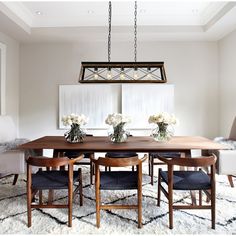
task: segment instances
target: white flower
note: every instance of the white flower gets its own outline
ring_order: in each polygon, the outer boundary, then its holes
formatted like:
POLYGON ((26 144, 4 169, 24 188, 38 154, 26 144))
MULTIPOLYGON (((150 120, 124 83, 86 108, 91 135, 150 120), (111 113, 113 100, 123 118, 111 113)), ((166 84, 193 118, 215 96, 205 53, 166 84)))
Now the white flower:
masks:
POLYGON ((73 113, 72 114, 65 116, 62 117, 62 121, 64 126, 66 126, 74 124, 83 125, 87 124, 88 120, 88 119, 84 114, 78 115, 77 115, 73 113))
POLYGON ((156 123, 154 124, 160 123, 164 123, 168 125, 172 124, 174 125, 178 123, 176 122, 178 122, 174 114, 171 115, 165 112, 163 112, 153 115, 151 115, 148 120, 149 123, 156 123))
POLYGON ((114 127, 120 124, 121 123, 129 123, 131 122, 131 118, 128 116, 118 113, 112 113, 114 114, 109 114, 105 121, 106 124, 111 125, 114 127))

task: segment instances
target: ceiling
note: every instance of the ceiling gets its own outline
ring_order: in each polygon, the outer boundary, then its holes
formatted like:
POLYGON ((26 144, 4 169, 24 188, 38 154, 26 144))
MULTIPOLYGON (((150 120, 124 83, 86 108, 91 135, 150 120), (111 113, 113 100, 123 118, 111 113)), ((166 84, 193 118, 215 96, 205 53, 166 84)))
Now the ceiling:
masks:
MULTIPOLYGON (((49 41, 103 41, 107 39, 108 11, 108 1, 101 1, 49 2, 42 1, 38 2, 35 1, 31 2, 0 2, 0 30, 8 34, 22 42, 49 41)), ((218 40, 235 29, 236 29, 236 2, 222 1, 138 1, 138 40, 143 41, 170 40, 204 40, 213 41, 218 40)), ((112 41, 125 41, 133 40, 134 8, 134 1, 112 1, 112 41)))

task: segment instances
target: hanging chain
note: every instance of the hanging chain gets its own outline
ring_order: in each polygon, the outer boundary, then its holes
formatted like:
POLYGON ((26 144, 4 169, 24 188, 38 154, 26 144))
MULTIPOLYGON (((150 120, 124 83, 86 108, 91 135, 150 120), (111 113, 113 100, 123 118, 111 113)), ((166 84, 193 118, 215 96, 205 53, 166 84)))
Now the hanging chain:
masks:
POLYGON ((109 16, 108 21, 109 26, 108 31, 108 62, 110 62, 111 58, 111 25, 112 9, 112 5, 110 0, 109 2, 109 7, 108 12, 109 16))
POLYGON ((137 1, 135 1, 134 17, 134 61, 137 62, 137 1))

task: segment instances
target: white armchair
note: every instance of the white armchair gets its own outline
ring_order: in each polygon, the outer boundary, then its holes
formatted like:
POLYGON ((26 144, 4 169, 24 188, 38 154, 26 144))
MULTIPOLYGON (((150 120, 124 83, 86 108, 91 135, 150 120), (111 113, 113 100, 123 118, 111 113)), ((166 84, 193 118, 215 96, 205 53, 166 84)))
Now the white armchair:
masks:
POLYGON ((16 129, 13 121, 11 117, 9 116, 0 116, 0 178, 10 175, 15 175, 14 178, 13 184, 15 184, 17 180, 18 176, 18 174, 25 173, 25 155, 23 151, 15 149, 12 149, 8 147, 11 142, 15 142, 16 138, 16 129))
MULTIPOLYGON (((234 150, 217 150, 213 151, 217 156, 218 157, 217 164, 217 173, 221 175, 227 175, 228 177, 229 182, 232 188, 233 186, 234 188, 233 177, 235 177, 236 175, 236 149, 234 150)), ((228 140, 231 140, 236 142, 236 117, 235 117, 230 133, 228 140)))

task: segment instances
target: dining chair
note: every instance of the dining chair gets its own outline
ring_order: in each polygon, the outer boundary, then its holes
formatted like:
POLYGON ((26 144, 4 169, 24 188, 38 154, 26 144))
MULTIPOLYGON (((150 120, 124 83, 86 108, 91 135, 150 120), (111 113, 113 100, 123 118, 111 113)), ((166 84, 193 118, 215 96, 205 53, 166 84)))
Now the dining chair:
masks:
POLYGON ((73 170, 73 166, 74 162, 82 160, 83 155, 81 155, 74 159, 70 159, 66 157, 58 158, 36 157, 29 157, 26 162, 27 162, 27 201, 28 223, 28 227, 31 227, 32 220, 31 219, 32 214, 31 209, 34 208, 68 208, 68 224, 70 228, 72 225, 72 205, 73 197, 79 190, 80 196, 80 206, 84 205, 83 204, 82 191, 82 175, 80 167, 77 172, 73 170), (61 190, 64 189, 68 189, 68 204, 53 204, 49 200, 47 204, 43 203, 43 190, 61 190), (32 201, 37 192, 39 192, 39 202, 38 204, 32 201), (57 168, 63 166, 68 166, 68 170, 57 170, 57 168), (39 170, 35 173, 32 172, 32 167, 39 167, 39 170), (78 182, 78 184, 73 193, 73 184, 78 182), (46 170, 42 170, 45 166, 46 170))
MULTIPOLYGON (((70 150, 54 149, 53 152, 53 156, 56 157, 67 157, 71 159, 73 159, 81 155, 81 152, 78 150, 70 150)), ((84 155, 84 157, 82 161, 78 161, 73 164, 76 165, 89 165, 90 169, 90 183, 92 186, 93 182, 94 169, 92 165, 93 165, 90 159, 90 156, 95 154, 90 152, 88 153, 83 153, 84 155)), ((94 136, 91 134, 86 134, 86 136, 94 136)))
POLYGON ((181 153, 179 152, 168 152, 164 151, 166 152, 152 152, 148 153, 148 171, 149 175, 151 178, 151 185, 153 185, 154 179, 154 165, 165 165, 165 163, 161 162, 158 158, 159 154, 160 155, 164 157, 170 157, 177 158, 181 157, 181 153))
POLYGON ((107 158, 101 157, 97 159, 91 159, 95 166, 95 184, 96 206, 96 225, 99 229, 100 225, 100 210, 121 209, 138 209, 138 228, 142 228, 142 163, 146 160, 147 156, 145 155, 141 160, 137 156, 126 158, 107 158), (137 192, 138 198, 137 204, 132 205, 102 204, 101 199, 100 191, 102 190, 106 191, 107 190, 131 190, 136 188, 137 192), (100 166, 111 167, 124 167, 137 166, 137 171, 130 171, 125 170, 125 171, 120 170, 116 171, 100 171, 100 166))
POLYGON ((211 215, 212 229, 215 229, 215 169, 216 157, 214 154, 213 156, 193 158, 168 158, 159 156, 160 160, 167 164, 169 170, 165 171, 159 168, 158 180, 158 184, 157 205, 160 206, 161 194, 162 191, 168 200, 169 212, 169 228, 173 230, 173 209, 211 209, 211 215), (173 199, 173 190, 199 190, 199 205, 178 205, 174 204, 173 199), (210 171, 207 175, 201 168, 198 170, 183 170, 175 171, 173 166, 178 166, 185 167, 189 168, 194 167, 195 169, 200 167, 205 168, 210 167, 210 171), (202 190, 210 200, 210 205, 202 205, 202 190), (162 184, 163 182, 168 186, 167 191, 162 184))

